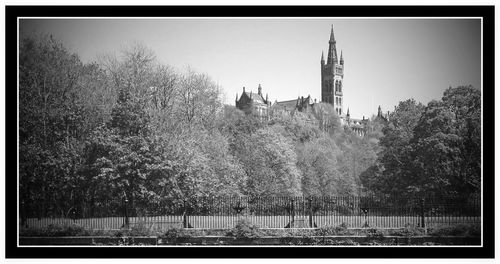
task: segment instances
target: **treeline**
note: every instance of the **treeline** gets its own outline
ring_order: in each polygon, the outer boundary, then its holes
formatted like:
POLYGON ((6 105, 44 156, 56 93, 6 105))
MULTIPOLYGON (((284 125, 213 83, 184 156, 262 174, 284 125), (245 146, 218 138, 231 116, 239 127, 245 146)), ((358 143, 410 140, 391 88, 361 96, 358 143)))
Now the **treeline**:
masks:
POLYGON ((323 105, 315 115, 275 113, 268 122, 264 122, 223 103, 221 90, 208 76, 189 70, 182 72, 158 62, 151 51, 139 45, 129 47, 116 56, 106 55, 97 62, 85 64, 56 40, 48 37, 39 39, 28 38, 20 41, 20 116, 20 198, 26 210, 39 215, 63 215, 73 210, 85 215, 95 215, 100 211, 119 210, 125 199, 129 201, 130 207, 145 211, 167 201, 178 201, 195 196, 240 195, 256 196, 287 195, 340 195, 357 194, 360 190, 359 173, 368 167, 366 160, 375 161, 375 143, 366 142, 342 129, 338 118, 329 105, 323 105), (319 120, 326 125, 321 129, 310 120, 319 120), (364 159, 357 156, 361 153, 364 159))
POLYGON ((380 141, 381 151, 375 164, 361 174, 362 185, 374 193, 402 193, 408 195, 447 196, 459 196, 464 197, 481 194, 481 92, 471 86, 462 86, 455 88, 449 88, 445 91, 441 100, 432 100, 426 107, 412 99, 401 102, 391 114, 389 124, 383 128, 383 136, 380 141))
MULTIPOLYGON (((391 116, 390 126, 385 127, 379 122, 369 122, 367 135, 362 138, 342 126, 334 110, 328 104, 320 104, 314 112, 286 114, 275 111, 267 122, 246 115, 232 106, 224 105, 222 89, 206 75, 191 70, 181 71, 159 62, 151 51, 140 45, 131 46, 118 54, 101 57, 98 62, 84 63, 59 42, 50 37, 24 39, 20 41, 19 64, 19 168, 21 209, 33 216, 66 216, 71 210, 82 216, 119 213, 125 199, 137 214, 153 210, 159 206, 197 196, 242 195, 250 196, 329 195, 358 195, 370 192, 389 192, 398 189, 408 192, 427 191, 425 184, 443 185, 442 179, 453 176, 450 186, 459 186, 460 179, 468 178, 461 188, 468 191, 477 190, 476 163, 477 145, 476 116, 468 110, 454 109, 453 105, 462 107, 466 103, 454 96, 456 89, 449 90, 442 102, 431 102, 427 108, 417 105, 418 115, 407 113, 416 125, 408 124, 401 105, 391 116), (447 161, 458 152, 463 160, 447 161), (419 181, 410 181, 411 175, 419 175, 419 181), (391 154, 397 155, 398 161, 391 161, 391 154)), ((474 92, 473 88, 459 88, 474 92)))

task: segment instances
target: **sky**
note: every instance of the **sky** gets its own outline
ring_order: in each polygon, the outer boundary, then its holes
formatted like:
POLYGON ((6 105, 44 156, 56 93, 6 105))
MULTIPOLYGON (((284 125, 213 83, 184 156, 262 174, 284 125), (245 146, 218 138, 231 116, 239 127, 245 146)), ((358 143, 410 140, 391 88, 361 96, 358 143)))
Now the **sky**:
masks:
POLYGON ((451 86, 470 85, 481 89, 481 21, 477 19, 361 19, 316 18, 302 19, 291 18, 223 19, 150 19, 21 19, 19 24, 20 36, 48 34, 61 41, 69 50, 78 54, 83 62, 91 62, 108 53, 117 53, 132 43, 140 43, 153 51, 161 63, 169 64, 182 73, 188 67, 208 75, 223 88, 225 103, 235 105, 236 94, 241 95, 243 87, 248 91, 256 92, 259 84, 272 102, 295 99, 299 96, 310 96, 314 99, 321 100, 320 65, 321 52, 327 53, 331 27, 333 24, 338 55, 342 49, 344 60, 344 112, 348 107, 352 118, 369 117, 376 113, 379 104, 383 111, 392 110, 401 101, 411 98, 424 104, 434 99, 441 99, 444 90, 451 86))

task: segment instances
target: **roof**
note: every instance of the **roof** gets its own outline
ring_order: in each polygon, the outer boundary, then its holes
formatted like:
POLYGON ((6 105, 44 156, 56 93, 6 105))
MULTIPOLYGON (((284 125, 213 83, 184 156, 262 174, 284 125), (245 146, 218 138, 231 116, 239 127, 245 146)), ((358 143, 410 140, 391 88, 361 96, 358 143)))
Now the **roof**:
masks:
POLYGON ((245 92, 241 95, 243 96, 243 94, 246 94, 250 99, 251 97, 251 100, 255 102, 259 102, 265 104, 266 104, 266 102, 264 98, 260 95, 257 93, 249 92, 251 93, 247 92, 245 92))
POLYGON ((298 107, 299 107, 299 109, 303 108, 304 106, 311 105, 310 101, 311 101, 310 95, 307 97, 301 97, 297 99, 285 101, 277 102, 274 104, 280 107, 287 109, 294 109, 298 107))
POLYGON ((273 105, 276 106, 290 110, 292 110, 296 108, 297 104, 297 99, 293 99, 295 100, 292 100, 277 102, 273 105))

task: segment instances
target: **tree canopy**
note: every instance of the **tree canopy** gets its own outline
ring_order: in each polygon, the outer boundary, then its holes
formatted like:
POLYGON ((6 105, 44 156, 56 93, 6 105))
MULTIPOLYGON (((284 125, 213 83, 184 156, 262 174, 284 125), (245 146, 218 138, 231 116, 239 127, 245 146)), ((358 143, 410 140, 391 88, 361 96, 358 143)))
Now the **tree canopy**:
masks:
POLYGON ((139 44, 128 47, 116 55, 105 55, 98 62, 82 63, 78 56, 51 37, 21 39, 19 49, 19 80, 20 200, 36 216, 65 215, 72 209, 82 216, 95 216, 119 211, 125 199, 134 207, 133 214, 141 214, 167 203, 180 203, 186 198, 198 196, 300 196, 354 195, 399 193, 408 194, 467 194, 479 191, 481 167, 481 93, 470 85, 447 89, 440 100, 432 101, 425 106, 412 99, 400 102, 385 124, 374 118, 367 121, 365 135, 361 137, 344 125, 330 104, 319 103, 309 112, 288 112, 272 111, 269 120, 262 120, 223 103, 222 89, 208 75, 189 69, 181 71, 158 61, 152 51, 139 44))

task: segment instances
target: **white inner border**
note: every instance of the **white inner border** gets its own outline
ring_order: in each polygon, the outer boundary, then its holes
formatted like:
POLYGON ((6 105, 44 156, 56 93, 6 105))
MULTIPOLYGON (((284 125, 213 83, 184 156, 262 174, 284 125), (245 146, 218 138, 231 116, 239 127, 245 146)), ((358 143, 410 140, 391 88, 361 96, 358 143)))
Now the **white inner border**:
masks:
MULTIPOLYGON (((416 246, 419 247, 483 247, 484 238, 483 229, 483 206, 484 201, 483 188, 484 181, 483 180, 483 134, 483 78, 483 18, 481 17, 17 17, 17 105, 19 110, 19 20, 22 19, 75 19, 96 20, 101 19, 118 20, 122 19, 137 20, 167 20, 171 19, 176 20, 201 20, 205 19, 216 20, 320 20, 333 19, 340 20, 344 19, 357 20, 361 19, 374 20, 396 20, 419 19, 425 20, 440 19, 446 20, 459 19, 481 19, 481 67, 480 79, 481 103, 481 245, 475 246, 444 245, 426 246, 416 246)), ((97 247, 95 246, 75 246, 39 245, 35 246, 31 245, 19 245, 19 151, 17 152, 17 206, 17 247, 97 247)), ((222 247, 226 248, 231 247, 284 247, 293 248, 293 246, 289 246, 277 245, 279 246, 254 245, 236 246, 238 245, 224 246, 163 246, 151 245, 146 247, 222 247)), ((412 247, 417 247, 415 246, 337 246, 315 245, 313 246, 298 246, 301 247, 339 247, 395 247, 399 248, 412 247)), ((17 111, 17 146, 19 150, 19 111, 17 111)), ((106 247, 124 247, 122 246, 103 246, 106 247)), ((144 247, 146 246, 126 246, 129 247, 144 247)))

